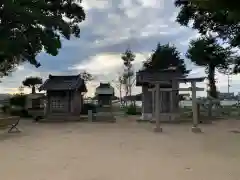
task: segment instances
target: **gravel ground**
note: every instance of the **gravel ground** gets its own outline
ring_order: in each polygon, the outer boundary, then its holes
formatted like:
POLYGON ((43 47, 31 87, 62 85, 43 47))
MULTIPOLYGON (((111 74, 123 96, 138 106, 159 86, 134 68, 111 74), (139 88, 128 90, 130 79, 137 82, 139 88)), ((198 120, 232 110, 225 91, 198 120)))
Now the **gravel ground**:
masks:
POLYGON ((5 132, 0 131, 0 179, 5 180, 240 180, 240 133, 238 133, 240 126, 240 121, 228 120, 230 121, 222 121, 209 125, 200 126, 205 133, 197 134, 191 133, 191 125, 185 124, 163 124, 163 133, 153 133, 153 124, 131 122, 124 119, 118 119, 117 123, 110 124, 98 123, 53 123, 37 124, 25 121, 22 121, 20 125, 21 133, 17 134, 8 134, 5 132))

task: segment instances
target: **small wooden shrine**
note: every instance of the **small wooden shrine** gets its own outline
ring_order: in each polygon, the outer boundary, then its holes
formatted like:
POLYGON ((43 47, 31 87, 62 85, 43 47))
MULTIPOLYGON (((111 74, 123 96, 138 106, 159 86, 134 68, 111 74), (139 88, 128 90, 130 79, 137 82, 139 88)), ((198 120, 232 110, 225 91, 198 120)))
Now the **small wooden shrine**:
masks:
POLYGON ((95 96, 96 94, 97 100, 99 107, 106 107, 111 106, 112 103, 112 99, 114 95, 114 88, 109 84, 111 83, 100 83, 100 84, 96 89, 95 96))
POLYGON ((96 89, 95 95, 97 100, 97 109, 96 120, 99 121, 115 121, 115 119, 112 112, 112 100, 114 96, 114 88, 109 84, 111 83, 100 83, 100 84, 96 89))
POLYGON ((42 91, 46 91, 47 98, 46 109, 46 117, 52 118, 53 117, 62 118, 67 120, 72 117, 79 117, 80 119, 80 115, 83 103, 83 93, 87 92, 86 86, 84 81, 81 77, 80 75, 64 76, 57 76, 49 75, 49 77, 40 88, 39 90, 42 91))
MULTIPOLYGON (((162 88, 170 88, 177 89, 179 88, 179 84, 176 80, 175 82, 174 79, 181 78, 184 76, 179 72, 172 69, 168 69, 170 70, 164 70, 154 71, 144 70, 137 72, 136 83, 137 86, 141 86, 142 88, 142 115, 141 119, 144 120, 152 120, 154 114, 156 101, 156 91, 154 91, 155 86, 156 87, 155 83, 159 81, 161 89, 162 88)), ((160 94, 160 99, 161 107, 160 112, 163 113, 167 113, 174 112, 178 110, 178 100, 179 92, 177 91, 169 92, 171 91, 162 91, 160 94)))
POLYGON ((150 121, 154 120, 156 123, 156 131, 161 131, 160 125, 160 121, 175 121, 177 112, 178 114, 179 102, 179 91, 192 91, 192 100, 193 122, 193 131, 197 132, 201 130, 197 127, 198 123, 197 103, 196 96, 196 91, 201 91, 205 89, 196 87, 196 82, 200 82, 204 81, 205 77, 195 78, 187 78, 182 75, 176 68, 170 68, 168 69, 156 71, 152 71, 144 70, 137 72, 136 83, 137 86, 142 86, 142 115, 141 119, 144 120, 150 121), (179 88, 179 83, 185 83, 190 82, 192 86, 189 88, 179 88))

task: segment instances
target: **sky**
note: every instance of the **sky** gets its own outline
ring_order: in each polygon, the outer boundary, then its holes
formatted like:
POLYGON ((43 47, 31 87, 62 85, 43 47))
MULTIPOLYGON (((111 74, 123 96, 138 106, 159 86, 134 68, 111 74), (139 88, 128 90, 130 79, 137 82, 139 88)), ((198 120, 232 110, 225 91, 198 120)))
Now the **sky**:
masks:
MULTIPOLYGON (((189 77, 197 77, 206 76, 204 68, 195 66, 189 60, 185 58, 185 54, 190 40, 199 37, 198 33, 190 28, 180 26, 175 20, 179 10, 174 5, 174 0, 83 0, 82 4, 86 13, 86 20, 80 24, 81 30, 81 35, 80 39, 73 38, 69 41, 63 39, 62 44, 62 48, 59 52, 58 56, 53 57, 44 53, 38 55, 37 60, 41 62, 42 67, 36 68, 27 63, 20 66, 8 77, 2 78, 0 85, 0 93, 16 93, 23 80, 29 76, 39 76, 46 80, 50 74, 55 75, 67 75, 78 74, 85 70, 93 74, 94 78, 92 82, 87 83, 88 91, 88 95, 92 96, 96 88, 100 82, 111 82, 115 88, 115 82, 118 76, 123 70, 123 66, 121 58, 121 54, 129 47, 137 55, 133 66, 135 71, 139 70, 142 66, 142 62, 148 58, 154 48, 155 49, 158 43, 164 44, 168 43, 173 44, 177 47, 185 61, 187 68, 191 70, 189 77)), ((218 89, 222 92, 227 92, 228 82, 227 84, 228 77, 217 72, 216 76, 218 89)), ((236 93, 240 91, 240 75, 230 76, 230 91, 236 93)), ((133 87, 133 94, 141 92, 141 87, 133 87)), ((204 91, 196 93, 199 96, 203 96, 207 93, 204 91)), ((197 86, 206 88, 206 82, 200 84, 197 86)), ((26 93, 30 92, 30 89, 24 88, 26 93)), ((181 87, 188 87, 184 83, 181 87)), ((116 88, 116 93, 118 96, 118 91, 116 88)))

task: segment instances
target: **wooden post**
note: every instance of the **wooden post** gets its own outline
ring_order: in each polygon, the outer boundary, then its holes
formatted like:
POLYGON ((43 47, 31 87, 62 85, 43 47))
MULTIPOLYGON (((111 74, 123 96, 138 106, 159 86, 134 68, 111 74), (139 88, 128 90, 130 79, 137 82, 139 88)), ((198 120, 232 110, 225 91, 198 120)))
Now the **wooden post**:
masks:
POLYGON ((192 81, 191 83, 192 91, 192 105, 193 119, 193 123, 192 132, 197 133, 201 132, 201 130, 198 126, 198 112, 197 112, 198 110, 197 105, 196 90, 196 82, 192 81))
POLYGON ((156 127, 155 130, 154 128, 155 132, 162 132, 162 128, 160 126, 160 102, 161 104, 160 99, 160 84, 158 83, 155 84, 156 88, 156 92, 155 103, 155 113, 156 127))
POLYGON ((156 119, 155 118, 155 103, 156 105, 155 101, 156 103, 155 96, 155 90, 150 91, 152 92, 152 120, 156 119))
POLYGON ((46 115, 49 115, 51 112, 51 108, 52 104, 51 106, 52 101, 51 103, 51 98, 48 92, 47 93, 47 106, 46 115))
POLYGON ((176 99, 176 96, 175 98, 176 94, 176 89, 178 89, 177 85, 176 87, 177 83, 176 85, 177 82, 174 80, 172 80, 172 91, 170 93, 170 98, 171 104, 170 109, 171 107, 171 113, 175 113, 175 108, 176 110, 175 105, 176 107, 176 101, 175 103, 176 99))
POLYGON ((177 89, 176 86, 175 82, 176 83, 173 79, 172 81, 172 91, 170 91, 170 110, 169 114, 170 112, 169 120, 171 121, 175 119, 174 117, 175 111, 175 103, 176 105, 175 99, 176 101, 175 94, 176 92, 173 90, 177 89))

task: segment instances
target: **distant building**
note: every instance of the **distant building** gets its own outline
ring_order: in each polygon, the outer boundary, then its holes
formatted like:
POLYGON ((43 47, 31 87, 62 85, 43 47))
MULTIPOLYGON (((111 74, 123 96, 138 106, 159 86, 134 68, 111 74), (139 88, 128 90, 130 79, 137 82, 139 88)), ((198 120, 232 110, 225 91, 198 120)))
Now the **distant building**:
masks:
POLYGON ((234 99, 235 97, 234 93, 233 92, 231 93, 222 93, 220 91, 218 97, 219 95, 219 99, 234 99))

